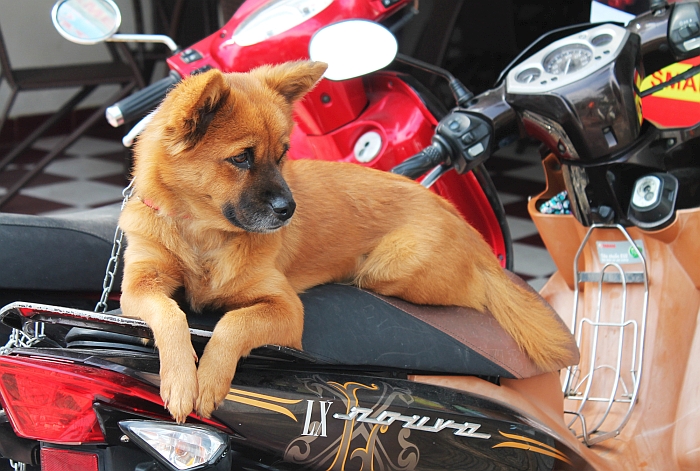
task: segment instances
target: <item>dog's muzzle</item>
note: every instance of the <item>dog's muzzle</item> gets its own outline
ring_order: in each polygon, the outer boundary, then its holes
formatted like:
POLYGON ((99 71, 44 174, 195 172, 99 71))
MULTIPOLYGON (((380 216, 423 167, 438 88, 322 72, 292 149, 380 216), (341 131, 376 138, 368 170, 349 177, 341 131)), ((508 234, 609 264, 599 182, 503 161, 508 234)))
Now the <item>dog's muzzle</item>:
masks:
POLYGON ((279 196, 265 202, 252 203, 247 200, 237 207, 232 204, 225 205, 222 209, 223 214, 229 222, 236 226, 249 232, 267 233, 272 232, 288 224, 296 209, 296 204, 293 198, 286 198, 283 196, 279 196))

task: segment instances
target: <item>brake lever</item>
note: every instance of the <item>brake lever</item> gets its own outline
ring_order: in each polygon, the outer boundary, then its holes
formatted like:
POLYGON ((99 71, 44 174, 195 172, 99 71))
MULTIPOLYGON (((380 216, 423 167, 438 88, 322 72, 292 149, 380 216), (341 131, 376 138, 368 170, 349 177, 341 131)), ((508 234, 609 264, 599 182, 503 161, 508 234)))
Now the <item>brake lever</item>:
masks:
POLYGON ((145 128, 151 121, 155 112, 155 110, 147 115, 133 126, 131 130, 122 138, 122 143, 126 148, 130 148, 133 144, 135 140, 141 133, 145 128))
POLYGON ((440 164, 427 173, 425 177, 421 180, 420 184, 425 187, 429 188, 444 174, 449 171, 453 169, 453 165, 440 164))
POLYGON ((460 174, 470 171, 489 157, 491 153, 491 143, 493 139, 492 127, 485 119, 477 115, 458 108, 452 111, 442 119, 436 128, 431 144, 415 155, 393 168, 391 172, 403 175, 413 179, 417 178, 429 169, 432 168, 420 183, 424 186, 429 187, 447 171, 453 169, 460 174))

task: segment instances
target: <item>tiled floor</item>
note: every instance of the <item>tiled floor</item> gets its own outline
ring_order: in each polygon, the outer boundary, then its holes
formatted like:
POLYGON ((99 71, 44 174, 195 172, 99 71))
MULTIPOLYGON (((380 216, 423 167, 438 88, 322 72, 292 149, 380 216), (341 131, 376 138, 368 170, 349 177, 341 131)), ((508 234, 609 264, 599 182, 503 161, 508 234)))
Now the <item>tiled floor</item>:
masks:
POLYGON ((521 152, 515 144, 498 151, 486 164, 504 205, 513 242, 514 262, 514 271, 538 291, 544 285, 550 275, 556 271, 556 267, 545 248, 534 224, 527 211, 528 197, 539 193, 545 189, 545 178, 536 145, 525 146, 521 152))
MULTIPOLYGON (((97 207, 116 202, 121 200, 121 192, 126 183, 124 172, 125 150, 119 141, 115 140, 86 136, 78 140, 50 164, 33 180, 3 207, 1 211, 26 214, 53 214, 97 207)), ((24 173, 30 170, 37 161, 50 150, 60 137, 56 136, 41 139, 0 174, 0 194, 4 194, 6 188, 24 173)), ((8 150, 0 148, 0 156, 8 150)))
MULTIPOLYGON (((83 137, 70 147, 4 207, 1 211, 29 214, 53 214, 96 207, 121 201, 121 192, 126 183, 124 163, 127 154, 119 140, 99 137, 83 137)), ((555 272, 555 267, 526 211, 527 197, 538 193, 544 189, 544 177, 536 148, 528 145, 523 152, 518 152, 515 145, 502 150, 487 163, 496 187, 506 189, 501 195, 506 211, 514 244, 514 271, 521 276, 537 289, 543 286, 548 276, 555 272)), ((49 137, 39 141, 14 164, 0 174, 0 194, 49 150, 60 137, 49 137)), ((0 157, 8 150, 0 149, 0 157)))

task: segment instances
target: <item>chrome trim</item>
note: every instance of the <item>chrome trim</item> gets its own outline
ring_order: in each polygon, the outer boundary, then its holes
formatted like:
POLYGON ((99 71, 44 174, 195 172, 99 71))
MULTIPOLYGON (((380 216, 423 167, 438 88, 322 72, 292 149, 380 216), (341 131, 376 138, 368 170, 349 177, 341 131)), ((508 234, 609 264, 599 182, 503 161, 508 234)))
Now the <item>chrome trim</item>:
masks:
MULTIPOLYGON (((35 303, 17 302, 4 306, 0 311, 0 322, 9 316, 14 316, 24 324, 31 322, 66 325, 76 327, 88 328, 139 336, 147 338, 153 338, 152 331, 144 321, 113 314, 95 312, 35 303), (26 317, 18 310, 27 309, 33 311, 32 315, 26 317)), ((204 330, 189 328, 190 334, 197 337, 208 338, 212 337, 212 332, 204 330)))
POLYGON ((122 125, 125 121, 122 114, 121 110, 118 105, 112 105, 105 110, 105 115, 106 119, 111 126, 116 128, 122 125))
POLYGON ((649 285, 648 266, 644 255, 624 227, 617 224, 611 225, 595 224, 590 227, 577 252, 574 261, 574 304, 571 330, 580 349, 585 340, 590 350, 588 359, 582 358, 581 364, 567 368, 563 389, 565 399, 581 401, 577 411, 566 411, 575 417, 567 424, 573 431, 576 422, 580 422, 582 432, 579 436, 588 447, 618 435, 629 420, 637 401, 643 368, 644 351, 649 299, 649 285), (642 272, 626 272, 619 263, 606 263, 599 273, 580 272, 578 268, 580 258, 593 232, 599 230, 618 230, 639 254, 639 261, 643 268, 642 272), (618 321, 608 322, 601 319, 603 300, 603 283, 609 280, 620 285, 622 305, 618 321), (578 318, 580 295, 580 284, 586 282, 594 282, 598 284, 598 295, 595 316, 578 318), (627 305, 627 282, 644 283, 644 290, 640 322, 628 318, 627 305), (614 381, 608 396, 593 397, 591 391, 595 374, 603 369, 614 371, 614 381), (616 357, 611 352, 599 348, 599 338, 603 331, 619 335, 616 357), (592 426, 588 421, 584 408, 588 402, 606 402, 605 412, 595 411, 594 416, 597 420, 592 426), (625 336, 625 331, 632 329, 631 359, 628 364, 623 365, 623 353, 629 341, 625 336), (618 403, 627 408, 619 422, 609 414, 618 403), (629 368, 631 383, 629 388, 622 376, 623 367, 629 368), (593 329, 589 337, 583 338, 584 323, 593 329), (586 374, 579 379, 580 374, 585 368, 586 374), (609 359, 613 365, 601 363, 609 359), (613 269, 614 273, 607 273, 607 269, 613 269), (606 431, 601 429, 611 427, 606 431))
POLYGON ((166 35, 152 34, 126 34, 121 33, 113 35, 104 41, 113 42, 125 42, 148 43, 159 43, 167 46, 173 54, 177 52, 179 48, 172 38, 166 35))

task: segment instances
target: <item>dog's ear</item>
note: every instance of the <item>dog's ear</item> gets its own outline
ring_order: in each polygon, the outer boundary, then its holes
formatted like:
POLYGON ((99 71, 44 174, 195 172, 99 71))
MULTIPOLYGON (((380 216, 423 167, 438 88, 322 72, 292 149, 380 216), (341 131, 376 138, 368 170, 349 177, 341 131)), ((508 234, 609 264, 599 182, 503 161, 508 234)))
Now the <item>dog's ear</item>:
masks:
POLYGON ((327 64, 322 62, 300 61, 282 63, 282 64, 274 66, 262 66, 252 71, 252 73, 265 83, 270 88, 276 91, 280 94, 291 104, 303 97, 307 92, 311 90, 320 79, 327 68, 327 64))
POLYGON ((206 72, 188 77, 175 87, 167 96, 162 106, 167 109, 168 117, 168 125, 165 132, 164 139, 174 154, 192 148, 202 139, 215 115, 227 101, 230 94, 230 90, 221 72, 215 68, 206 72))

